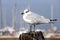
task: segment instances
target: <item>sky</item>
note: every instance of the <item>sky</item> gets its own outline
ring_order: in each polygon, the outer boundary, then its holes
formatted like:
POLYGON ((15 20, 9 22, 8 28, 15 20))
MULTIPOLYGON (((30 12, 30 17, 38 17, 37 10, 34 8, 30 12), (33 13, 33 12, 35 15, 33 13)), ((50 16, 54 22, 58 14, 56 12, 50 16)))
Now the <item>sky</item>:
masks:
MULTIPOLYGON (((2 4, 2 8, 5 10, 4 13, 5 15, 6 13, 6 23, 7 25, 5 26, 9 26, 12 27, 12 12, 13 14, 12 10, 15 4, 16 4, 16 18, 15 29, 20 29, 18 28, 24 27, 28 29, 29 29, 29 24, 25 23, 22 18, 22 16, 20 12, 21 12, 25 9, 28 8, 29 5, 31 11, 36 12, 38 14, 50 19, 51 17, 51 4, 53 4, 53 17, 57 19, 58 21, 57 20, 54 24, 55 27, 56 25, 57 29, 60 29, 60 24, 59 26, 60 22, 60 0, 1 0, 2 4)), ((44 29, 48 29, 52 27, 51 26, 50 24, 40 24, 39 26, 38 24, 36 28, 44 29)), ((0 14, 0 26, 1 24, 1 12, 0 14)), ((0 27, 1 29, 1 25, 0 27)))

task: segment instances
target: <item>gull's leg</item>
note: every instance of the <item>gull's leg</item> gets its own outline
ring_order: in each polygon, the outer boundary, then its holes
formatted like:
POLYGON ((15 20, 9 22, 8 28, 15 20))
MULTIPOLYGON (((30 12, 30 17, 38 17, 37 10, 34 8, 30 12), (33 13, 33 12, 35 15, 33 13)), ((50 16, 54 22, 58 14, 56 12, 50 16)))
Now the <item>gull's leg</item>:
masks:
POLYGON ((34 26, 34 38, 35 36, 35 24, 34 26))
POLYGON ((30 33, 32 30, 32 25, 30 25, 30 33))
POLYGON ((35 23, 34 25, 34 33, 35 31, 35 23))

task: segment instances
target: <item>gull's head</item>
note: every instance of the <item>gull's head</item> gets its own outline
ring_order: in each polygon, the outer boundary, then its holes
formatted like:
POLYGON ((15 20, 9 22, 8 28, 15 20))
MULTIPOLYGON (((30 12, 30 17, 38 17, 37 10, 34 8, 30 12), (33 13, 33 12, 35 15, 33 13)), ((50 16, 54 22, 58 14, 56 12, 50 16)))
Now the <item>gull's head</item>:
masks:
POLYGON ((26 9, 20 14, 24 15, 22 14, 28 14, 29 10, 30 9, 26 9))

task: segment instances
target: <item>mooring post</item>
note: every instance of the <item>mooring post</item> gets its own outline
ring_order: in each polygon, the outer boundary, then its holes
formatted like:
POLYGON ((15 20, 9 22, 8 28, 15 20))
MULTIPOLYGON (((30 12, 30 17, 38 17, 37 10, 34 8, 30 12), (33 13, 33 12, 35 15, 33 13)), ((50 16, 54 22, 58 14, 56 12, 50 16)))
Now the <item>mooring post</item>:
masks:
POLYGON ((39 36, 40 34, 40 40, 45 40, 45 39, 42 32, 40 30, 39 36))

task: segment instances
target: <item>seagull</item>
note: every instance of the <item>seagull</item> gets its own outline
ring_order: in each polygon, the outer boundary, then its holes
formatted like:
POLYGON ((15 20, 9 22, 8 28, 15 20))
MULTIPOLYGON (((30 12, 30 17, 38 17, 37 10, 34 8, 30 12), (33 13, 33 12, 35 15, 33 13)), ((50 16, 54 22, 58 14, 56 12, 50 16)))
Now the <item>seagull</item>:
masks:
POLYGON ((41 24, 45 24, 52 23, 54 21, 56 21, 56 19, 52 19, 54 20, 46 18, 45 17, 38 14, 29 10, 30 9, 26 9, 21 13, 23 16, 23 20, 30 25, 30 32, 33 24, 34 26, 34 32, 35 30, 35 25, 41 24))

